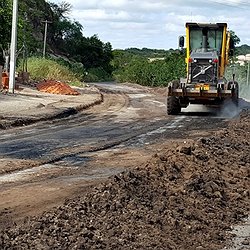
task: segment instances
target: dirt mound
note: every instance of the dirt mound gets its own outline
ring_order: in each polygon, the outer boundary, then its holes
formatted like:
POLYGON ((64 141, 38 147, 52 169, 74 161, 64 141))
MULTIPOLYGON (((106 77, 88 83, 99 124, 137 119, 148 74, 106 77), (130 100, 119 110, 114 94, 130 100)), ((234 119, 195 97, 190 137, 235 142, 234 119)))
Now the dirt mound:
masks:
POLYGON ((233 224, 237 223, 249 214, 250 204, 250 139, 249 112, 243 112, 239 120, 232 122, 229 127, 217 133, 211 137, 202 138, 197 141, 191 141, 180 143, 173 143, 172 148, 165 148, 160 154, 154 155, 148 163, 131 171, 127 171, 113 177, 84 196, 74 200, 66 201, 64 205, 50 212, 44 213, 42 217, 29 219, 23 225, 3 231, 0 237, 0 249, 124 249, 210 249, 221 249, 231 235, 227 232, 233 224))
POLYGON ((37 88, 39 91, 54 94, 72 95, 79 95, 80 93, 73 89, 67 84, 62 82, 50 80, 51 81, 48 81, 45 80, 37 84, 37 88))

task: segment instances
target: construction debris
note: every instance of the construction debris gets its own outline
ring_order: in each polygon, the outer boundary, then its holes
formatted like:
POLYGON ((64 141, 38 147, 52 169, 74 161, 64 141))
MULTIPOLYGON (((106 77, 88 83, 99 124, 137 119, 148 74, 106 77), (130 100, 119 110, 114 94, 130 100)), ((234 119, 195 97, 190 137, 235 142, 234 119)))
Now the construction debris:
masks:
POLYGON ((1 83, 1 87, 4 89, 8 89, 9 87, 9 77, 8 73, 4 72, 2 72, 1 80, 2 78, 1 83))

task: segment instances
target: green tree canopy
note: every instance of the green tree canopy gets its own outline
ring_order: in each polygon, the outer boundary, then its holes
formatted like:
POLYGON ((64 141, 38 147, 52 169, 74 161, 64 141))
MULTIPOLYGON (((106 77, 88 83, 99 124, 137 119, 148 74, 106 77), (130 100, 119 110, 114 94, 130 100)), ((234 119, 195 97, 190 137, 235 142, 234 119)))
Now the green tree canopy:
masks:
POLYGON ((11 31, 11 25, 12 11, 11 4, 10 0, 0 0, 0 65, 2 65, 4 64, 4 60, 3 51, 4 50, 8 49, 8 44, 10 43, 11 31))
MULTIPOLYGON (((21 48, 26 47, 30 55, 42 55, 44 36, 44 21, 46 20, 50 21, 48 26, 47 41, 47 51, 52 54, 57 54, 68 57, 69 59, 82 64, 84 69, 100 68, 99 72, 104 72, 111 75, 112 69, 110 62, 112 59, 112 47, 110 43, 104 43, 95 35, 88 37, 83 37, 83 27, 79 22, 70 20, 68 16, 72 8, 71 4, 64 1, 58 4, 42 0, 19 0, 18 33, 18 51, 21 48)), ((12 0, 0 0, 0 44, 3 49, 8 49, 11 38, 12 12, 12 0)), ((0 64, 3 60, 2 55, 0 55, 0 64)))
POLYGON ((230 31, 230 55, 233 56, 235 52, 236 48, 236 45, 240 43, 240 38, 236 35, 234 31, 230 30, 229 33, 230 31))

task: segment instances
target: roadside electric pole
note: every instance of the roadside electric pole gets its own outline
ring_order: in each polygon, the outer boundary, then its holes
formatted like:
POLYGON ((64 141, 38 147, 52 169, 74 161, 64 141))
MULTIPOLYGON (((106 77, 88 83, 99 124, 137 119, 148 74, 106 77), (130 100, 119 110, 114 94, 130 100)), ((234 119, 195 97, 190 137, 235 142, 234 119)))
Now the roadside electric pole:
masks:
POLYGON ((13 0, 13 5, 12 24, 12 33, 11 38, 10 57, 10 65, 9 84, 9 93, 14 93, 15 85, 15 79, 16 61, 16 56, 17 38, 17 30, 18 12, 18 0, 13 0))
POLYGON ((43 54, 43 58, 45 58, 46 52, 46 45, 47 35, 48 23, 53 23, 50 21, 46 20, 41 22, 46 24, 45 25, 44 39, 43 54))
POLYGON ((250 61, 247 61, 248 66, 247 73, 247 85, 249 85, 249 69, 250 61))

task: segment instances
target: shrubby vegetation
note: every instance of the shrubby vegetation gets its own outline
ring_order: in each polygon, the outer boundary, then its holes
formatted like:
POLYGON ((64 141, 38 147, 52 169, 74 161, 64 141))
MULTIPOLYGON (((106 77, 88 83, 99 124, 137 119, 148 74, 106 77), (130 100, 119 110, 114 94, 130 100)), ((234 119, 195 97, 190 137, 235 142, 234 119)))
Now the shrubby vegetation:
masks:
MULTIPOLYGON (((248 68, 248 64, 246 63, 243 65, 239 65, 241 64, 237 63, 232 66, 227 68, 226 75, 227 80, 232 80, 233 72, 235 75, 236 80, 239 84, 240 88, 240 96, 249 100, 250 92, 249 82, 247 86, 247 78, 248 68)), ((250 79, 250 74, 249 76, 249 81, 250 79)))
POLYGON ((60 65, 65 67, 69 71, 80 81, 84 81, 84 78, 87 73, 86 74, 86 70, 83 64, 79 62, 70 61, 69 59, 64 57, 59 56, 52 56, 54 57, 49 57, 47 58, 55 62, 60 65))
POLYGON ((161 51, 161 57, 157 58, 151 55, 155 55, 156 50, 152 50, 150 55, 148 48, 146 54, 143 54, 142 51, 138 50, 138 53, 134 53, 135 49, 134 48, 132 54, 130 49, 124 51, 118 50, 114 51, 114 59, 112 62, 114 69, 114 78, 118 81, 122 82, 126 81, 149 86, 165 86, 172 80, 185 76, 185 57, 184 52, 176 51, 161 51))
MULTIPOLYGON (((69 70, 69 68, 60 64, 53 60, 49 59, 40 58, 34 57, 30 57, 27 62, 30 74, 32 79, 35 80, 39 81, 44 79, 53 80, 66 81, 64 82, 71 81, 75 81, 73 82, 79 81, 79 78, 69 70)), ((18 70, 20 71, 23 69, 19 68, 18 70)))

